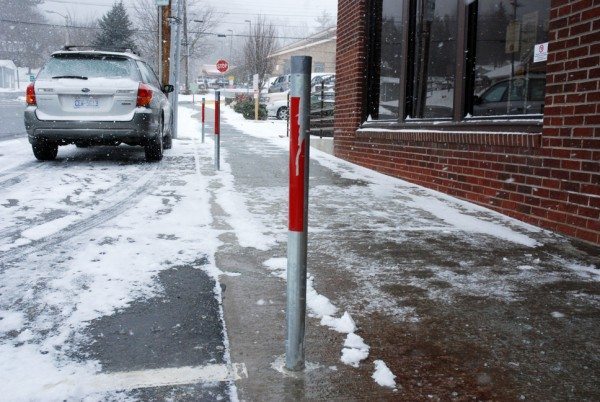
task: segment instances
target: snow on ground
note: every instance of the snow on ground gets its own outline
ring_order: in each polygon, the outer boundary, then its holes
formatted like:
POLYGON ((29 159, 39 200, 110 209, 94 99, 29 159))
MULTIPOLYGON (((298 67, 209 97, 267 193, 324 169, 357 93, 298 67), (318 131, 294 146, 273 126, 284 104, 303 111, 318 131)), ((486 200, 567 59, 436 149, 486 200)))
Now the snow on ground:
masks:
MULTIPOLYGON (((0 142, 0 185, 11 189, 0 196, 0 307, 0 392, 25 401, 42 394, 50 398, 83 398, 88 390, 75 386, 67 380, 76 377, 88 384, 101 369, 97 361, 75 362, 68 357, 67 343, 82 341, 81 334, 91 320, 110 315, 134 301, 159 295, 162 290, 155 277, 160 271, 178 264, 190 264, 198 258, 198 248, 204 252, 209 263, 202 267, 217 281, 213 292, 220 301, 219 271, 214 256, 221 243, 218 236, 226 231, 235 234, 240 245, 266 251, 285 238, 286 229, 277 218, 255 212, 254 202, 277 204, 286 191, 269 187, 241 191, 236 188, 227 151, 223 149, 220 174, 204 174, 200 161, 211 157, 214 146, 210 135, 201 145, 197 103, 193 109, 180 108, 179 140, 168 154, 170 164, 144 164, 142 151, 137 157, 126 147, 119 147, 116 156, 95 160, 85 159, 86 151, 61 146, 58 162, 45 164, 34 161, 26 138, 0 142), (230 230, 214 229, 210 202, 215 202, 225 213, 230 230)), ((337 178, 361 184, 332 188, 327 184, 311 186, 311 194, 330 200, 327 206, 315 206, 311 214, 340 212, 335 223, 353 227, 391 241, 407 241, 412 233, 430 232, 438 236, 454 236, 461 242, 482 247, 504 241, 523 248, 522 256, 505 257, 505 276, 489 275, 466 255, 458 268, 472 271, 471 275, 460 275, 441 261, 435 265, 415 257, 402 266, 390 266, 386 260, 368 259, 350 251, 336 256, 338 264, 361 285, 352 295, 339 296, 334 304, 329 296, 319 293, 319 275, 312 271, 307 284, 309 314, 333 330, 348 334, 341 350, 341 362, 355 367, 369 355, 368 339, 363 340, 350 313, 382 313, 399 322, 419 320, 415 307, 400 305, 376 284, 402 271, 406 284, 422 290, 426 297, 451 302, 453 295, 484 295, 510 301, 521 282, 560 280, 568 276, 597 282, 597 269, 573 260, 563 261, 564 272, 546 272, 544 260, 527 253, 548 238, 546 232, 472 204, 357 166, 312 149, 312 166, 332 170, 337 178), (366 203, 375 197, 381 204, 379 209, 361 208, 347 202, 366 203), (427 276, 411 274, 424 268, 431 273, 427 276), (443 280, 449 287, 432 286, 443 280)), ((222 108, 225 121, 248 135, 260 138, 281 150, 289 148, 285 121, 247 121, 228 107, 222 108)), ((383 386, 395 387, 394 377, 383 361, 377 360, 373 379, 383 386)), ((285 257, 275 257, 263 263, 272 275, 285 279, 287 262, 285 257)), ((326 233, 332 229, 331 220, 310 220, 309 232, 326 233)), ((323 243, 323 249, 334 249, 335 243, 323 243)), ((258 300, 257 305, 265 305, 267 297, 258 300)), ((553 312, 552 317, 561 318, 561 312, 553 312)))
MULTIPOLYGON (((180 140, 168 154, 171 163, 149 164, 144 162, 143 150, 120 146, 104 159, 92 156, 98 150, 90 150, 91 161, 85 157, 87 150, 76 150, 74 146, 61 147, 57 162, 41 163, 34 160, 27 139, 0 142, 2 185, 9 185, 0 198, 0 295, 0 392, 16 400, 32 400, 42 395, 48 399, 84 399, 91 391, 69 380, 77 377, 79 384, 92 384, 101 367, 97 361, 78 362, 69 358, 69 345, 85 342, 82 333, 90 321, 112 314, 133 302, 160 295, 163 289, 156 281, 158 272, 179 265, 192 264, 199 258, 198 250, 205 254, 208 264, 201 266, 216 280, 215 295, 220 301, 222 291, 217 279, 221 273, 215 265, 214 255, 221 242, 217 239, 221 231, 212 229, 209 187, 214 179, 189 166, 188 161, 198 160, 198 152, 209 152, 210 144, 198 145, 198 123, 181 108, 180 140)), ((231 386, 232 398, 236 398, 235 386, 231 386)))

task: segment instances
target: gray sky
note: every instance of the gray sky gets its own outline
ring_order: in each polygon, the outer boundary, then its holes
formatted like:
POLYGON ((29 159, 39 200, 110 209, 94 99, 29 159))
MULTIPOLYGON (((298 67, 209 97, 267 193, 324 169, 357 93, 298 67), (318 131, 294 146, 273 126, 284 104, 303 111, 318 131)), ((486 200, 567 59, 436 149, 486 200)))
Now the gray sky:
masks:
MULTIPOLYGON (((254 19, 257 14, 261 14, 279 25, 280 34, 285 34, 286 31, 294 32, 298 31, 302 32, 302 28, 312 28, 316 25, 315 20, 324 10, 335 18, 337 11, 337 0, 255 0, 251 1, 243 0, 205 0, 202 2, 212 6, 216 11, 224 14, 223 22, 217 29, 226 33, 229 28, 240 33, 247 29, 248 25, 245 21, 254 19)), ((110 9, 115 0, 46 0, 39 8, 46 10, 52 10, 61 13, 69 13, 77 19, 90 19, 97 18, 110 9)), ((64 19, 56 15, 48 14, 50 20, 57 23, 64 23, 64 19)), ((134 0, 123 0, 124 5, 129 9, 134 0)))

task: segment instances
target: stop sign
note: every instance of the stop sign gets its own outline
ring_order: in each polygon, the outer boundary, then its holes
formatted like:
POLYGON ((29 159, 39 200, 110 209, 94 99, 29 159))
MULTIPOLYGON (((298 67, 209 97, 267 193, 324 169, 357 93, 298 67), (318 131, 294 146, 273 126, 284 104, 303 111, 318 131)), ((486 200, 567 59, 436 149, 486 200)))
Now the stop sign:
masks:
POLYGON ((222 73, 226 72, 228 69, 229 65, 227 61, 222 59, 220 60, 218 60, 216 64, 217 70, 222 73))

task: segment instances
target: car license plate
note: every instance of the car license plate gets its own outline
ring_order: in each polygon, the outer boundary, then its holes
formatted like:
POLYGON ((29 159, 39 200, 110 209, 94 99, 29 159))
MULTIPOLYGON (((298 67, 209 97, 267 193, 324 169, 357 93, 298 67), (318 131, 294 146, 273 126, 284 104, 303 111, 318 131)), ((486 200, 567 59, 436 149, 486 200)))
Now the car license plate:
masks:
POLYGON ((84 98, 75 98, 74 103, 74 108, 76 109, 93 108, 97 108, 99 104, 98 103, 98 99, 91 97, 86 97, 84 98))

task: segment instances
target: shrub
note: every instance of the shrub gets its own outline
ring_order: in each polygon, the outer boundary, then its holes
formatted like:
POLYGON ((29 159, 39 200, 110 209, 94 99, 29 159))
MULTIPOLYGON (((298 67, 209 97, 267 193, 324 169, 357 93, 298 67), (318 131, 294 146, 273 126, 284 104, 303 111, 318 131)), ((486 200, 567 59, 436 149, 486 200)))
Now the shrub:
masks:
MULTIPOLYGON (((254 100, 250 99, 236 103, 234 107, 234 111, 240 113, 247 119, 254 119, 255 115, 255 105, 254 100)), ((268 115, 266 107, 264 104, 259 104, 259 120, 266 120, 268 115)))

